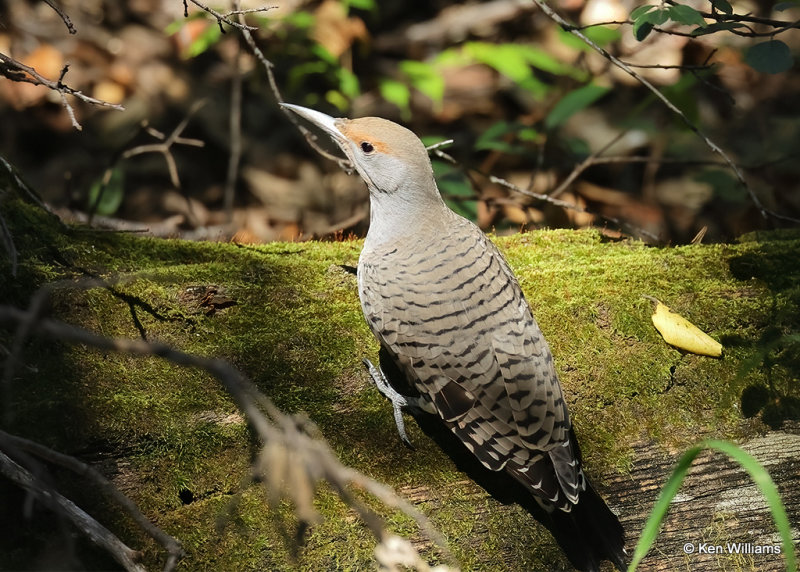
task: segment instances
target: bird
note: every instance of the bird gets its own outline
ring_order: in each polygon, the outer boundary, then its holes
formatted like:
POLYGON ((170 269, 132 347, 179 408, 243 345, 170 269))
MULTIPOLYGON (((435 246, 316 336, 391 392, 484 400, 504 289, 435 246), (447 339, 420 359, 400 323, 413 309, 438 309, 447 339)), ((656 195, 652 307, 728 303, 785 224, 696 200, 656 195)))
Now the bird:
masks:
POLYGON ((402 411, 423 412, 437 418, 487 470, 507 474, 522 485, 558 526, 575 554, 567 554, 578 570, 597 570, 602 560, 609 560, 621 570, 625 568, 624 532, 617 516, 610 510, 584 474, 579 449, 551 351, 509 264, 493 242, 472 222, 452 211, 440 195, 426 146, 410 129, 379 117, 338 118, 301 106, 283 103, 282 107, 300 116, 332 138, 368 187, 370 204, 369 225, 357 266, 358 293, 365 320, 391 364, 401 373, 411 390, 401 393, 387 377, 383 364, 376 368, 369 360, 363 360, 376 387, 391 402, 399 437, 409 445, 402 411))

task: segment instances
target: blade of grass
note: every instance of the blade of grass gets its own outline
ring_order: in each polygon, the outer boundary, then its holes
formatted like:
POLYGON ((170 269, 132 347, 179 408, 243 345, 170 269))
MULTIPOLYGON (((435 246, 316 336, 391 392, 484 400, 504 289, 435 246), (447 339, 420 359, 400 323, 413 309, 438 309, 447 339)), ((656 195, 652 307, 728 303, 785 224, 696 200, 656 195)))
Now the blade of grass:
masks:
POLYGON ((708 440, 700 443, 686 451, 679 460, 663 488, 659 497, 646 523, 627 571, 633 572, 647 554, 658 534, 660 525, 668 510, 670 504, 680 487, 690 467, 697 455, 705 449, 714 449, 726 454, 738 462, 748 473, 753 481, 759 488, 766 499, 782 540, 782 551, 788 572, 797 572, 797 566, 789 522, 777 488, 767 471, 756 459, 732 443, 718 440, 708 440))

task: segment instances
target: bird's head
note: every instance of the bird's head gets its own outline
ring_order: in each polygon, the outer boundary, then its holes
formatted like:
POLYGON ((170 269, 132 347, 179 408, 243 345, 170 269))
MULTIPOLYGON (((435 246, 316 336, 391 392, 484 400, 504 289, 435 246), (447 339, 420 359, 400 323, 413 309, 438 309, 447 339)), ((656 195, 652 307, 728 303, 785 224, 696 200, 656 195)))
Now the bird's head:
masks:
POLYGON ((372 195, 403 194, 406 200, 419 200, 425 198, 434 198, 440 201, 427 151, 418 137, 408 129, 382 118, 368 117, 356 119, 334 118, 314 110, 295 105, 282 103, 283 107, 289 109, 324 131, 337 143, 367 184, 372 195))

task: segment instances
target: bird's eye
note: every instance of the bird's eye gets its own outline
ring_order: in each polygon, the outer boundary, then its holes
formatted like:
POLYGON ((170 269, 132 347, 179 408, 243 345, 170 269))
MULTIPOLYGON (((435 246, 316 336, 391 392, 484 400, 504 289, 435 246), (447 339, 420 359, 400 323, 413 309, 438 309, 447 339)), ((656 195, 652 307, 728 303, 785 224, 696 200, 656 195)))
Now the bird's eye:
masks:
POLYGON ((365 141, 361 142, 360 147, 363 152, 367 154, 372 153, 374 150, 374 146, 370 143, 368 141, 365 141))

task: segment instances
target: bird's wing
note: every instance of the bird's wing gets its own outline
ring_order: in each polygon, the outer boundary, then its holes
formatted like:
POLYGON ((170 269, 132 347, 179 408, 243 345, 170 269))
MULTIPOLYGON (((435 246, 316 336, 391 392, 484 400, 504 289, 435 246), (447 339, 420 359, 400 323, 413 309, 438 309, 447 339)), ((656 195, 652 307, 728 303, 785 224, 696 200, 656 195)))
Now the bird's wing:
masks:
POLYGON ((359 268, 360 294, 365 315, 372 330, 416 389, 431 400, 439 415, 486 467, 496 471, 506 467, 528 486, 541 489, 544 497, 553 496, 560 487, 570 498, 579 485, 579 471, 569 444, 569 418, 549 349, 513 275, 499 251, 478 228, 470 223, 466 230, 443 235, 421 252, 419 248, 396 248, 363 256, 359 268), (556 468, 558 483, 538 483, 539 477, 526 472, 544 458, 556 468))

